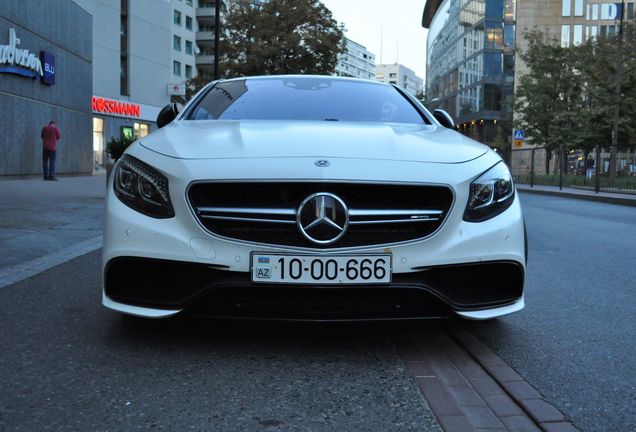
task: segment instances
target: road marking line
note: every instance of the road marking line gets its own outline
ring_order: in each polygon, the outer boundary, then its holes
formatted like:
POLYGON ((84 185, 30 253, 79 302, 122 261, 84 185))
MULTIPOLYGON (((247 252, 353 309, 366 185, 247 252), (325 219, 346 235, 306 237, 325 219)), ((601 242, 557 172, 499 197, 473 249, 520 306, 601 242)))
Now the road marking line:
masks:
POLYGON ((36 259, 0 271, 0 289, 35 275, 66 262, 77 257, 85 255, 102 247, 102 235, 100 235, 81 242, 67 248, 36 259))

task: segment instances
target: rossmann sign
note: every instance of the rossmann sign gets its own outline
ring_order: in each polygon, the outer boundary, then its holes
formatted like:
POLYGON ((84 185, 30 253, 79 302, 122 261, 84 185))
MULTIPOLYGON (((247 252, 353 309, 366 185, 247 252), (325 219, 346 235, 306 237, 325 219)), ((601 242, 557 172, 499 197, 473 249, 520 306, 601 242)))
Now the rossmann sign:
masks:
POLYGON ((138 104, 110 99, 97 96, 92 96, 92 112, 125 117, 130 117, 141 118, 141 106, 138 104))
POLYGON ((55 58, 53 54, 41 50, 39 57, 25 49, 19 48, 21 41, 17 36, 14 28, 9 29, 9 43, 6 45, 0 45, 0 73, 9 73, 31 78, 40 78, 43 83, 47 85, 51 85, 55 83, 55 58))

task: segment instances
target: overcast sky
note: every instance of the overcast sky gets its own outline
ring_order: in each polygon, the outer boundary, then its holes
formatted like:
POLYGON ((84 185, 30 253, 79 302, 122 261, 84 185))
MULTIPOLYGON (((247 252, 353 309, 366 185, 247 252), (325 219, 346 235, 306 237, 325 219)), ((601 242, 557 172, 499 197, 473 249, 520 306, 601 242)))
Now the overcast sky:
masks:
POLYGON ((345 24, 347 30, 346 36, 354 41, 363 45, 376 56, 376 63, 391 63, 398 62, 414 70, 418 76, 425 80, 425 50, 427 30, 420 26, 424 7, 426 0, 395 0, 391 1, 369 0, 321 0, 331 10, 335 19, 345 24))

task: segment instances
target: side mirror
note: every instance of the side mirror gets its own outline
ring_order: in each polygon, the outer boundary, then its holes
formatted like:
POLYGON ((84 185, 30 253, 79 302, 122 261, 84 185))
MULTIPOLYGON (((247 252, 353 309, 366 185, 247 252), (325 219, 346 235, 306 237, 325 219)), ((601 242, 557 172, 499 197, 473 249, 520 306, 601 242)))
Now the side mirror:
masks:
POLYGON ((161 128, 169 123, 174 120, 179 112, 176 103, 170 103, 163 108, 159 113, 156 121, 158 128, 161 128))
POLYGON ((454 122, 452 118, 445 110, 439 109, 435 109, 433 113, 434 118, 439 121, 441 125, 447 128, 452 129, 454 130, 455 128, 454 122))

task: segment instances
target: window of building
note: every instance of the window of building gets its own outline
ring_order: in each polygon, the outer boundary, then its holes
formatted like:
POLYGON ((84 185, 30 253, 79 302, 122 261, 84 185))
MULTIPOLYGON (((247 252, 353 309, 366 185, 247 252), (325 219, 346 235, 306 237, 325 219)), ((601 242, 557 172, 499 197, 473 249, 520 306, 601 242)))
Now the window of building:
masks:
POLYGON ((501 111, 501 86, 494 84, 484 84, 484 100, 483 104, 484 110, 491 111, 501 111))
POLYGON ((135 139, 143 138, 149 134, 150 126, 149 124, 145 123, 141 123, 135 122, 134 125, 134 133, 135 139))
POLYGON ((633 19, 634 17, 634 3, 627 3, 626 6, 626 14, 624 18, 627 19, 633 19))
POLYGON ((193 0, 186 0, 186 5, 191 6, 193 6, 193 0))
POLYGON ((173 61, 173 74, 176 76, 181 76, 181 63, 177 61, 173 61))
POLYGON ((573 0, 562 0, 562 16, 571 16, 571 1, 573 0))
POLYGON ((503 17, 504 9, 504 0, 490 0, 486 2, 486 18, 496 18, 500 19, 503 17))
POLYGON ((376 76, 377 79, 379 79, 383 80, 384 78, 384 73, 377 73, 376 76))
POLYGON ((591 32, 589 37, 596 38, 597 38, 598 34, 598 26, 594 26, 590 28, 591 32))
POLYGON ((612 25, 610 25, 609 27, 608 25, 607 35, 608 37, 613 36, 616 34, 616 26, 612 25))
POLYGON ((603 3, 605 4, 601 4, 601 19, 605 20, 610 19, 616 19, 618 14, 618 9, 616 4, 615 4, 603 3))
POLYGON ((177 51, 181 51, 181 39, 179 36, 175 35, 173 35, 173 48, 177 51))
POLYGON ((568 25, 562 25, 561 38, 561 46, 564 47, 569 47, 570 43, 570 26, 568 25))
POLYGON ((583 26, 581 25, 574 25, 573 28, 573 43, 576 47, 576 45, 580 45, 583 41, 583 26))
POLYGON ((192 73, 193 69, 191 65, 186 65, 185 68, 185 76, 187 79, 191 79, 192 77, 192 73))
POLYGON ((599 14, 599 9, 598 4, 592 4, 592 20, 598 20, 599 14))
POLYGON ((181 19, 182 15, 180 11, 176 10, 174 10, 173 19, 173 23, 176 25, 181 26, 181 19))
POLYGON ((93 117, 93 155, 94 163, 100 166, 104 165, 104 119, 97 117, 93 117))
POLYGON ((606 37, 607 35, 607 26, 603 25, 600 26, 600 30, 599 32, 601 37, 606 37))
POLYGON ((492 80, 500 80, 502 75, 502 54, 499 52, 486 52, 484 55, 484 78, 492 80))
POLYGON ((504 46, 508 48, 514 48, 515 44, 515 25, 513 24, 505 24, 504 27, 504 46))
POLYGON ((398 83, 394 80, 390 80, 389 83, 392 84, 396 84, 398 83))
POLYGON ((486 21, 486 48, 501 48, 503 40, 503 30, 501 22, 490 22, 486 21))
POLYGON ((185 21, 185 26, 187 30, 193 30, 193 18, 189 16, 186 16, 185 21))
POLYGON ((583 4, 583 0, 574 0, 574 16, 583 16, 583 10, 584 12, 583 4))
POLYGON ((515 20, 516 2, 516 0, 505 0, 504 13, 504 19, 507 20, 515 20))
POLYGON ((389 78, 397 78, 397 74, 395 73, 389 73, 389 78))
POLYGON ((186 54, 191 55, 193 54, 193 44, 191 41, 187 41, 186 39, 185 46, 185 50, 186 54))

